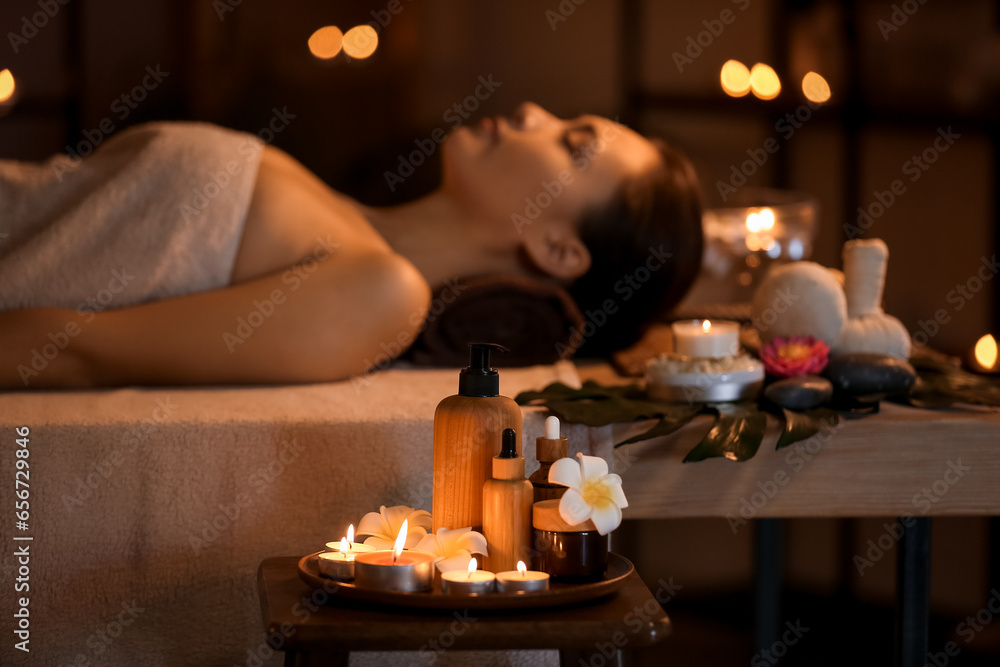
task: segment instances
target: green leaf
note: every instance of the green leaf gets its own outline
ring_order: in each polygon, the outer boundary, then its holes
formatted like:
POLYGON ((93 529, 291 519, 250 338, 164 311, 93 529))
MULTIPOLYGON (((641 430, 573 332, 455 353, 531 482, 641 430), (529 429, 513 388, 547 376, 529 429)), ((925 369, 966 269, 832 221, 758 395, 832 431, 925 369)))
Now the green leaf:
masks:
POLYGON ((604 386, 592 380, 587 380, 579 390, 560 383, 552 383, 540 391, 527 391, 519 393, 514 399, 518 404, 523 405, 536 401, 563 400, 574 400, 630 397, 645 398, 645 394, 639 386, 634 384, 621 386, 604 386))
POLYGON ((688 454, 682 462, 693 462, 715 457, 722 457, 735 461, 745 461, 754 456, 759 448, 766 428, 766 415, 752 402, 741 402, 737 403, 719 403, 709 404, 709 408, 717 413, 717 417, 711 429, 699 443, 688 454))
POLYGON ((828 428, 832 427, 839 423, 840 419, 838 413, 828 408, 821 407, 799 413, 782 407, 785 425, 782 433, 774 449, 778 450, 800 441, 805 440, 828 428))
POLYGON ((660 436, 668 435, 676 431, 689 422, 703 408, 702 404, 694 404, 686 406, 682 405, 663 416, 657 424, 647 431, 616 444, 615 448, 625 445, 660 436))

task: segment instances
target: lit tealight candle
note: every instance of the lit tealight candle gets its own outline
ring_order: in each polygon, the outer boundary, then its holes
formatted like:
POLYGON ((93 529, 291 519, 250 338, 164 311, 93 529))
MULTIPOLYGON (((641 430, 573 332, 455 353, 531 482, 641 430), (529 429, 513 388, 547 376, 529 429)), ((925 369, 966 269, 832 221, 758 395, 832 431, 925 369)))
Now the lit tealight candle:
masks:
POLYGON ((544 591, 548 589, 550 577, 547 573, 527 570, 523 561, 518 561, 517 570, 496 573, 496 586, 498 592, 531 592, 544 591))
POLYGON ((467 571, 463 572, 458 570, 441 573, 442 594, 450 595, 478 595, 494 592, 495 576, 492 572, 477 570, 478 562, 473 556, 470 561, 467 571))
POLYGON ((674 335, 675 343, 675 354, 689 357, 712 358, 720 358, 736 355, 739 351, 739 326, 736 322, 726 321, 711 321, 686 320, 672 323, 671 327, 674 335))
POLYGON ((354 560, 355 585, 364 588, 390 591, 411 592, 425 591, 432 587, 434 554, 412 551, 402 554, 408 532, 408 521, 404 521, 391 551, 378 551, 358 554, 354 560))
POLYGON ((354 527, 352 523, 348 528, 347 535, 339 542, 330 542, 326 543, 327 550, 331 552, 340 552, 356 556, 362 553, 375 552, 375 547, 361 543, 354 542, 354 527))
POLYGON ((342 580, 352 580, 354 577, 354 567, 355 555, 349 552, 346 538, 341 541, 342 549, 337 551, 323 552, 318 555, 318 566, 321 574, 333 579, 342 580))

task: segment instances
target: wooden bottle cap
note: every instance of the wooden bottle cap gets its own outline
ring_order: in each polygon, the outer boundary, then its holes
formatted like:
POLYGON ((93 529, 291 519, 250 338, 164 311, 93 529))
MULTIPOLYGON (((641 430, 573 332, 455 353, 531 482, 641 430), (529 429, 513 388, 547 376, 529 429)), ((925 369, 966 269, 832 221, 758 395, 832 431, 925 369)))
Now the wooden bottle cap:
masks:
POLYGON ((498 456, 493 458, 492 471, 492 477, 497 480, 519 480, 525 478, 525 458, 521 456, 514 458, 502 458, 498 456))
POLYGON ((540 462, 553 462, 557 460, 568 456, 568 438, 564 436, 553 439, 549 439, 543 436, 536 438, 536 459, 540 462))
POLYGON ((574 532, 597 531, 596 527, 591 519, 581 523, 573 525, 564 522, 558 510, 560 499, 550 499, 534 503, 532 508, 533 524, 534 529, 558 532, 574 532))

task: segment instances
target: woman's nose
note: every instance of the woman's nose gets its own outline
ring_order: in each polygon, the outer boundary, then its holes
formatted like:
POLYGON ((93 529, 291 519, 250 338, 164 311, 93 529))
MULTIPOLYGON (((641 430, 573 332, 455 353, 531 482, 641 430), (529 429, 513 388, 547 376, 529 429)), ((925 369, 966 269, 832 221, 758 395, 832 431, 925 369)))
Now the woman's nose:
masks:
POLYGON ((554 117, 538 105, 532 102, 524 102, 515 109, 513 119, 517 128, 523 130, 532 130, 544 125, 550 120, 554 119, 554 117))

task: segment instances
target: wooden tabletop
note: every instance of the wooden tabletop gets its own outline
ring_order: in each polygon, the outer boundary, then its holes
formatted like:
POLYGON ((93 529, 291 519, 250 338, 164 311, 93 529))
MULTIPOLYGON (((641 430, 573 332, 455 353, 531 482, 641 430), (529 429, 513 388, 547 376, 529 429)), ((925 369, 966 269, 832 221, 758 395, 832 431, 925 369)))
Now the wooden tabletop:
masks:
MULTIPOLYGON (((769 417, 771 428, 755 457, 743 463, 717 458, 694 463, 681 463, 684 457, 712 425, 710 416, 699 416, 677 433, 616 449, 615 465, 630 505, 625 511, 626 518, 728 517, 733 520, 769 517, 812 517, 1000 515, 1000 410, 970 406, 945 410, 924 410, 883 401, 880 413, 842 420, 839 425, 809 440, 776 452, 777 423, 769 417)), ((581 377, 606 383, 636 381, 617 377, 607 365, 581 368, 581 377)), ((615 443, 648 427, 652 422, 613 426, 615 443)))
MULTIPOLYGON (((335 649, 340 651, 391 650, 435 651, 440 647, 457 650, 548 649, 595 649, 603 642, 612 642, 619 648, 640 648, 660 641, 670 633, 671 625, 661 606, 634 571, 617 594, 590 603, 531 612, 425 612, 372 607, 345 600, 340 601, 320 590, 314 591, 299 579, 295 556, 264 559, 258 570, 258 588, 265 631, 269 634, 278 633, 284 637, 282 650, 314 651, 335 649)), ((667 583, 656 592, 664 603, 672 593, 667 583)))

